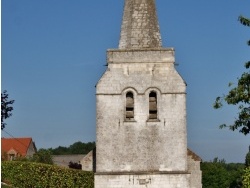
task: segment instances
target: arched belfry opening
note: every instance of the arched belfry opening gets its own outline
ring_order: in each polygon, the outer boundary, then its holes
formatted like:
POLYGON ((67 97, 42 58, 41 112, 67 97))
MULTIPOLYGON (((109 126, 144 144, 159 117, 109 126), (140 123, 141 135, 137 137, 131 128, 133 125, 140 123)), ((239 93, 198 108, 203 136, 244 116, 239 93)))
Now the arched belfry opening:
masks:
POLYGON ((125 120, 133 120, 134 118, 134 96, 132 92, 127 92, 126 97, 126 109, 125 116, 125 120))
POLYGON ((157 93, 153 91, 151 91, 149 95, 149 120, 156 120, 158 117, 157 102, 157 93))

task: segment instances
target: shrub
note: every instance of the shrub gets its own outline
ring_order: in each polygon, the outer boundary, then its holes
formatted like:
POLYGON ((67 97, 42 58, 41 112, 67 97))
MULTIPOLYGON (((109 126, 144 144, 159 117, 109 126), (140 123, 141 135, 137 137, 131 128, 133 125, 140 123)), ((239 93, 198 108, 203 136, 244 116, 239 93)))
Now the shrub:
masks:
POLYGON ((245 188, 249 188, 250 186, 250 167, 249 167, 245 169, 242 179, 243 179, 243 187, 245 188))
POLYGON ((75 162, 70 161, 68 166, 69 168, 81 170, 82 169, 82 165, 78 163, 73 163, 75 162))
POLYGON ((43 163, 48 164, 53 164, 52 155, 51 157, 51 152, 45 149, 39 149, 39 151, 34 154, 33 157, 32 156, 29 160, 33 162, 43 163))
POLYGON ((1 163, 1 175, 3 181, 11 183, 14 187, 25 188, 29 187, 30 188, 61 188, 65 187, 65 188, 69 187, 76 188, 94 188, 94 176, 93 172, 87 172, 59 167, 52 165, 37 163, 28 162, 14 161, 6 161, 1 163))

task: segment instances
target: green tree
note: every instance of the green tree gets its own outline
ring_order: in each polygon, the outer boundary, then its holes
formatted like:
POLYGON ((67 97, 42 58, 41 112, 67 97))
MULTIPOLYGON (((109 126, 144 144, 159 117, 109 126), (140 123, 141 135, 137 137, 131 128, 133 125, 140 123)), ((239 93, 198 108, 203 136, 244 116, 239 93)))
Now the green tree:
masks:
POLYGON ((70 154, 69 149, 68 148, 63 146, 60 146, 54 149, 51 148, 49 149, 53 155, 65 155, 70 154))
POLYGON ((1 129, 2 131, 5 127, 6 125, 7 124, 3 121, 13 115, 12 114, 11 112, 13 109, 12 105, 14 102, 14 100, 9 100, 9 96, 6 90, 4 90, 1 94, 1 129))
POLYGON ((228 163, 228 165, 224 159, 220 160, 216 158, 211 162, 205 162, 201 163, 202 176, 202 180, 203 188, 241 188, 242 186, 242 179, 241 179, 243 172, 244 168, 244 164, 236 163, 228 163))
POLYGON ((83 153, 84 148, 85 144, 79 141, 77 142, 76 142, 73 144, 68 147, 70 148, 68 148, 70 153, 72 154, 76 154, 83 153))
POLYGON ((250 145, 249 147, 249 151, 246 155, 245 163, 246 169, 245 167, 244 174, 242 176, 242 178, 243 188, 249 188, 250 186, 250 145))
POLYGON ((250 145, 249 147, 249 151, 246 155, 245 162, 246 167, 250 167, 250 145))
POLYGON ((52 154, 53 155, 59 155, 76 154, 86 154, 95 148, 95 142, 93 142, 83 143, 79 141, 74 143, 68 147, 60 146, 54 149, 50 148, 48 149, 52 154))
MULTIPOLYGON (((238 105, 238 109, 239 111, 238 116, 235 120, 233 124, 229 125, 223 124, 219 127, 222 128, 228 127, 232 131, 238 130, 245 135, 249 134, 250 132, 250 70, 249 72, 250 65, 250 61, 249 61, 245 63, 246 72, 243 73, 239 79, 238 77, 238 81, 237 85, 232 88, 232 84, 229 84, 230 90, 227 95, 225 95, 221 97, 217 97, 213 107, 216 109, 220 108, 223 106, 223 102, 227 103, 229 105, 238 105)), ((250 19, 241 16, 240 15, 239 20, 243 25, 250 27, 250 19)), ((247 42, 249 46, 250 44, 250 40, 247 42)))
POLYGON ((33 155, 34 156, 30 158, 30 161, 39 163, 52 164, 53 164, 52 155, 51 157, 51 152, 49 150, 43 149, 39 149, 38 152, 37 152, 33 155))
POLYGON ((229 187, 230 183, 228 180, 230 178, 228 178, 229 176, 227 171, 223 166, 221 163, 217 163, 205 162, 201 164, 202 176, 202 180, 203 188, 224 188, 229 187))

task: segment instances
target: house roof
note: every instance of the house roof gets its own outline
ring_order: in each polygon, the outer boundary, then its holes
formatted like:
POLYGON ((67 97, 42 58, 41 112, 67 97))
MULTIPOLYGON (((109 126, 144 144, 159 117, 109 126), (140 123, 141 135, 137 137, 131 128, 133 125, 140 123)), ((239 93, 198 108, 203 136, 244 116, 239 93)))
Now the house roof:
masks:
POLYGON ((33 143, 32 140, 32 138, 1 138, 1 150, 2 154, 4 152, 8 153, 10 150, 14 150, 20 154, 22 156, 26 156, 28 149, 31 143, 33 143))
POLYGON ((193 160, 194 159, 196 161, 202 161, 201 157, 200 157, 188 148, 187 152, 188 156, 191 156, 193 160))

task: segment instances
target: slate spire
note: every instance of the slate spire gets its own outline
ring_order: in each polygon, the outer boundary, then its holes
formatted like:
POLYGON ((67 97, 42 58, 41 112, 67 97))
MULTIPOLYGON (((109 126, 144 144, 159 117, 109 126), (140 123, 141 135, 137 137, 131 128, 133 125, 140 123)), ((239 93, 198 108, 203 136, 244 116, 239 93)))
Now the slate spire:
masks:
POLYGON ((125 0, 123 18, 121 30, 121 34, 119 44, 119 49, 133 49, 154 48, 161 48, 162 44, 157 15, 156 11, 155 0, 125 0))

